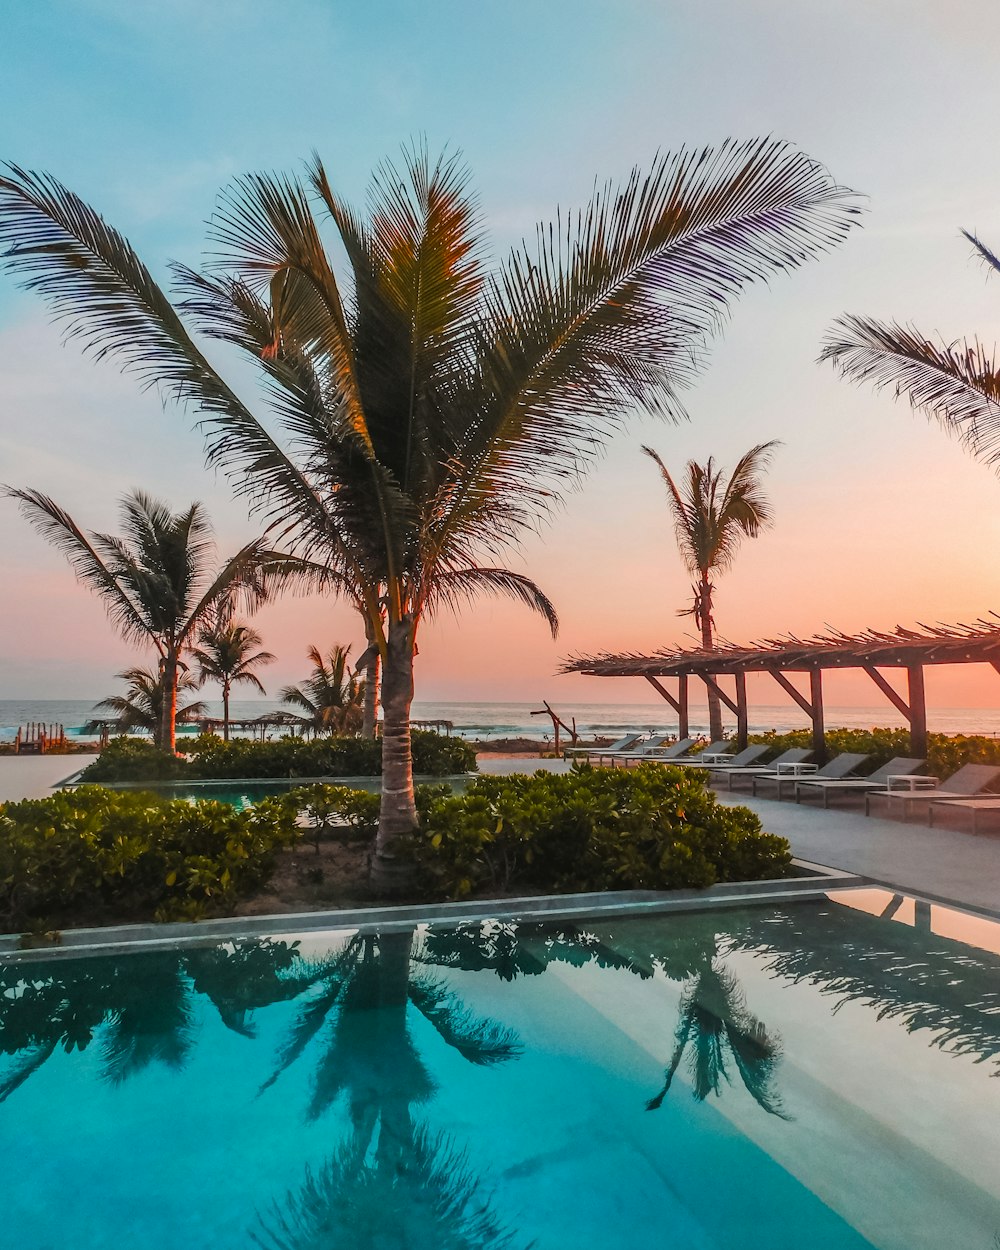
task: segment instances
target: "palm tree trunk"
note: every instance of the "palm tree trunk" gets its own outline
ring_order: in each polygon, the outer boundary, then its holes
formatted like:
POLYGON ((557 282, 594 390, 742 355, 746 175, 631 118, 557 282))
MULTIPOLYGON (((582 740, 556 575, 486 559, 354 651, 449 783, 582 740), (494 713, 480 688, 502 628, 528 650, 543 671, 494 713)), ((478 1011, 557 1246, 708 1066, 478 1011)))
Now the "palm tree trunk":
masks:
POLYGON ((230 686, 228 682, 225 682, 222 687, 224 710, 224 718, 223 733, 224 741, 228 743, 230 736, 230 686))
POLYGON ((405 892, 412 884, 413 866, 399 857, 399 841, 410 837, 417 827, 413 780, 410 725, 410 709, 413 693, 414 624, 411 617, 405 616, 399 621, 389 623, 387 655, 383 675, 382 793, 379 825, 371 868, 371 884, 381 895, 405 892))
POLYGON ((376 736, 377 716, 379 701, 379 685, 381 670, 381 661, 378 649, 373 644, 370 649, 371 657, 367 666, 362 731, 362 737, 372 739, 376 736))
POLYGON ((175 754, 176 748, 176 722, 178 665, 176 653, 168 651, 162 662, 162 680, 163 684, 162 703, 162 721, 159 746, 163 749, 175 754))
MULTIPOLYGON (((707 571, 702 573, 700 587, 700 618, 703 650, 711 651, 714 647, 712 616, 712 588, 707 571)), ((708 689, 709 736, 712 742, 722 739, 722 717, 720 700, 715 692, 708 689)))

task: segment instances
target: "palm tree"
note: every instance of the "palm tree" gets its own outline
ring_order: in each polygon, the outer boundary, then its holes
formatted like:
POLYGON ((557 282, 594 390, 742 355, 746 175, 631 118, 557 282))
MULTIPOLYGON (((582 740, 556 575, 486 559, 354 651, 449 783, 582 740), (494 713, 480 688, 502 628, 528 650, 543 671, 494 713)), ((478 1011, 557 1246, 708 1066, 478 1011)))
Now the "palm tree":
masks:
POLYGON ((275 556, 259 538, 249 542, 216 572, 210 567, 214 551, 209 520, 200 502, 174 515, 164 503, 138 490, 125 495, 120 506, 124 537, 83 531, 68 513, 42 492, 3 487, 5 493, 19 502, 22 513, 46 539, 66 556, 77 578, 102 598, 112 622, 128 642, 151 644, 157 649, 164 693, 159 743, 165 750, 174 751, 178 688, 184 656, 201 626, 240 596, 253 608, 266 596, 262 571, 275 556))
POLYGON ((260 1092, 270 1089, 313 1045, 317 1048, 307 1119, 316 1121, 343 1095, 351 1133, 318 1171, 308 1170, 302 1187, 273 1208, 254 1241, 275 1250, 311 1250, 389 1245, 453 1247, 457 1250, 511 1250, 515 1238, 500 1223, 466 1157, 444 1134, 432 1134, 414 1118, 413 1109, 432 1098, 436 1086, 411 1033, 415 1016, 431 1026, 435 1039, 475 1066, 494 1066, 519 1057, 522 1047, 516 1033, 493 1020, 474 1016, 439 979, 413 968, 413 932, 355 934, 342 949, 316 963, 312 990, 293 1021, 274 1070, 260 1092))
MULTIPOLYGON (((975 338, 947 342, 939 337, 937 342, 913 326, 847 314, 836 321, 827 336, 819 360, 832 362, 841 376, 857 383, 871 383, 877 391, 890 386, 896 398, 905 395, 914 410, 936 419, 949 432, 955 434, 974 456, 990 466, 1000 463, 1000 365, 995 352, 975 338)), ((990 270, 1000 271, 1000 259, 976 236, 963 229, 962 234, 973 245, 974 253, 990 270)))
POLYGON ((285 687, 280 696, 283 703, 295 706, 306 712, 314 732, 339 733, 356 732, 362 722, 365 699, 365 683, 352 674, 347 663, 351 648, 335 644, 325 658, 316 646, 309 646, 308 656, 313 665, 312 673, 302 684, 285 687))
POLYGON ((647 1104, 647 1110, 658 1110, 669 1091, 682 1058, 687 1051, 694 1098, 704 1102, 710 1094, 720 1095, 723 1080, 730 1082, 729 1062, 734 1067, 748 1093, 765 1112, 788 1119, 774 1085, 781 1056, 781 1044, 749 1010, 738 982, 728 970, 708 960, 682 997, 674 1048, 661 1089, 647 1104))
MULTIPOLYGON (((691 459, 686 466, 687 477, 681 486, 677 484, 656 452, 646 445, 641 450, 656 462, 667 488, 677 544, 686 568, 699 580, 692 586, 693 604, 680 615, 692 615, 701 634, 702 648, 709 652, 714 648, 713 585, 712 574, 724 571, 730 567, 744 538, 755 536, 772 522, 771 506, 762 489, 760 477, 769 464, 776 442, 772 441, 752 447, 740 460, 727 480, 711 456, 703 466, 691 459)), ((709 688, 710 736, 714 741, 722 737, 721 706, 717 695, 709 688)))
MULTIPOLYGON (((115 674, 129 684, 125 695, 112 695, 97 704, 94 711, 112 711, 116 717, 114 728, 117 733, 128 733, 143 730, 151 734, 155 745, 162 746, 164 687, 162 675, 149 669, 134 667, 115 674)), ((176 721, 181 722, 203 715, 207 707, 202 701, 192 701, 176 708, 176 721)), ((198 689, 200 683, 188 673, 181 673, 177 678, 176 693, 179 696, 198 689)), ((88 732, 96 729, 100 722, 96 721, 87 726, 88 732)))
POLYGON ((368 215, 358 215, 336 195, 318 158, 304 179, 255 173, 236 182, 221 198, 211 228, 215 257, 207 273, 174 266, 181 302, 174 308, 123 236, 55 179, 11 166, 0 182, 0 239, 8 268, 41 294, 84 347, 200 410, 209 464, 227 471, 237 491, 325 575, 324 584, 362 607, 382 664, 383 748, 382 810, 371 875, 382 891, 405 884, 412 872, 399 846, 416 828, 410 742, 413 660, 422 619, 481 592, 514 596, 557 627, 553 607, 529 578, 498 565, 637 408, 675 419, 683 415, 679 392, 694 379, 731 300, 752 283, 795 268, 844 239, 859 210, 823 167, 785 144, 765 139, 659 156, 647 174, 636 169, 623 186, 600 188, 580 213, 560 215, 490 275, 482 219, 460 159, 412 151, 402 172, 384 163, 375 176, 368 215), (225 383, 190 336, 182 315, 202 334, 244 350, 264 371, 271 411, 261 420, 225 383), (326 213, 347 258, 344 283, 324 245, 313 204, 326 213))
POLYGON ((260 634, 249 625, 221 617, 199 632, 198 645, 190 651, 198 666, 198 685, 214 680, 221 686, 224 712, 223 735, 225 741, 229 741, 230 723, 230 695, 233 685, 242 683, 252 685, 263 695, 267 692, 253 669, 273 662, 277 657, 266 651, 254 651, 263 644, 260 634))

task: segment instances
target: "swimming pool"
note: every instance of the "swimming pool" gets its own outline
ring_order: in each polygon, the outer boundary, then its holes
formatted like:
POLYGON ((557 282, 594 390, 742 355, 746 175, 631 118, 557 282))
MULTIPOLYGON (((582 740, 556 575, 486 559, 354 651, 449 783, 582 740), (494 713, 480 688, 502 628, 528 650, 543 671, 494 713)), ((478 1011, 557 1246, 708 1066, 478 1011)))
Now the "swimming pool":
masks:
POLYGON ((270 1250, 587 1250, 673 1246, 693 1250, 853 1250, 859 1248, 992 1250, 1000 1222, 1000 924, 870 888, 835 892, 825 901, 550 924, 472 923, 385 933, 317 933, 124 955, 0 964, 0 1082, 5 1250, 266 1246, 270 1250))

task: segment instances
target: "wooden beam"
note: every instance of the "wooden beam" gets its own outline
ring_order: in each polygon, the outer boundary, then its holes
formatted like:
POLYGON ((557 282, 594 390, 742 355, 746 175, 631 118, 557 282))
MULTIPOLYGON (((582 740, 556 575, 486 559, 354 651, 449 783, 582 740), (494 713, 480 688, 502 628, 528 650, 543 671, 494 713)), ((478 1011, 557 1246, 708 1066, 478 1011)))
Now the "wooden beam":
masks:
POLYGON ((822 686, 822 669, 815 668, 810 671, 810 697, 812 708, 812 738, 813 750, 818 762, 826 762, 826 748, 824 726, 823 693, 822 686))
POLYGON ((680 716, 681 710, 681 704, 655 677, 648 675, 644 675, 647 681, 674 709, 680 716))
POLYGON ((1000 661, 994 660, 988 661, 998 674, 1000 674, 1000 661))
POLYGON ((915 757, 927 758, 927 731, 925 691, 923 666, 918 663, 907 666, 908 682, 910 735, 911 751, 915 757))
POLYGON ((874 667, 870 665, 862 665, 863 670, 867 673, 872 680, 908 721, 910 720, 910 707, 880 672, 874 667))
POLYGON ((689 736, 688 684, 689 680, 687 674, 678 676, 678 713, 679 717, 678 738, 683 740, 689 736))
POLYGON ((813 712, 812 704, 798 690, 783 673, 775 669, 766 669, 778 683, 793 699, 812 720, 813 712))
POLYGON ((706 674, 700 674, 701 678, 707 687, 716 694, 719 698, 733 713, 738 715, 738 707, 736 703, 717 683, 714 678, 706 674))
POLYGON ((737 750, 742 751, 747 747, 748 727, 746 676, 744 672, 738 671, 735 675, 735 681, 737 708, 737 750))

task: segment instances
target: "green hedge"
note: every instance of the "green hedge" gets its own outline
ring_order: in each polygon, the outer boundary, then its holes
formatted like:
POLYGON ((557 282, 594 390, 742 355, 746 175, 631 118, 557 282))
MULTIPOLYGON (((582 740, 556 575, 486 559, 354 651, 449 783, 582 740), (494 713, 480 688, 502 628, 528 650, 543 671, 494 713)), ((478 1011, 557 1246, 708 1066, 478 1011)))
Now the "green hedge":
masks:
POLYGON ((279 849, 294 844, 301 836, 286 802, 269 798, 242 812, 221 802, 167 800, 149 793, 112 791, 95 785, 42 798, 0 805, 0 923, 9 930, 105 920, 197 918, 208 910, 227 911, 239 897, 260 889, 271 876, 279 849))
POLYGON ((417 798, 422 827, 412 847, 423 887, 429 894, 463 897, 481 890, 535 889, 545 891, 699 888, 726 881, 766 879, 786 875, 791 859, 788 841, 762 832, 758 818, 745 808, 720 805, 706 786, 706 778, 680 769, 645 764, 629 770, 594 769, 581 764, 565 775, 548 773, 477 778, 461 796, 439 787, 420 787, 417 798))
MULTIPOLYGON (((909 730, 883 727, 868 730, 840 728, 828 729, 825 734, 829 756, 842 752, 863 753, 872 756, 863 769, 870 772, 894 758, 911 756, 909 730)), ((945 779, 966 763, 994 763, 1000 765, 1000 740, 983 736, 948 735, 933 733, 928 735, 928 773, 945 779)), ((748 736, 751 743, 767 743, 775 754, 794 747, 812 747, 811 730, 803 729, 782 733, 770 732, 748 736)))
MULTIPOLYGON (((115 739, 82 774, 82 780, 90 782, 233 779, 344 776, 377 776, 381 770, 381 741, 349 736, 322 737, 315 739, 288 738, 262 743, 238 738, 227 743, 215 735, 204 735, 179 745, 183 758, 159 750, 146 741, 125 738, 115 739)), ((419 774, 441 776, 476 771, 475 750, 465 741, 428 731, 412 730, 413 769, 419 774)))

